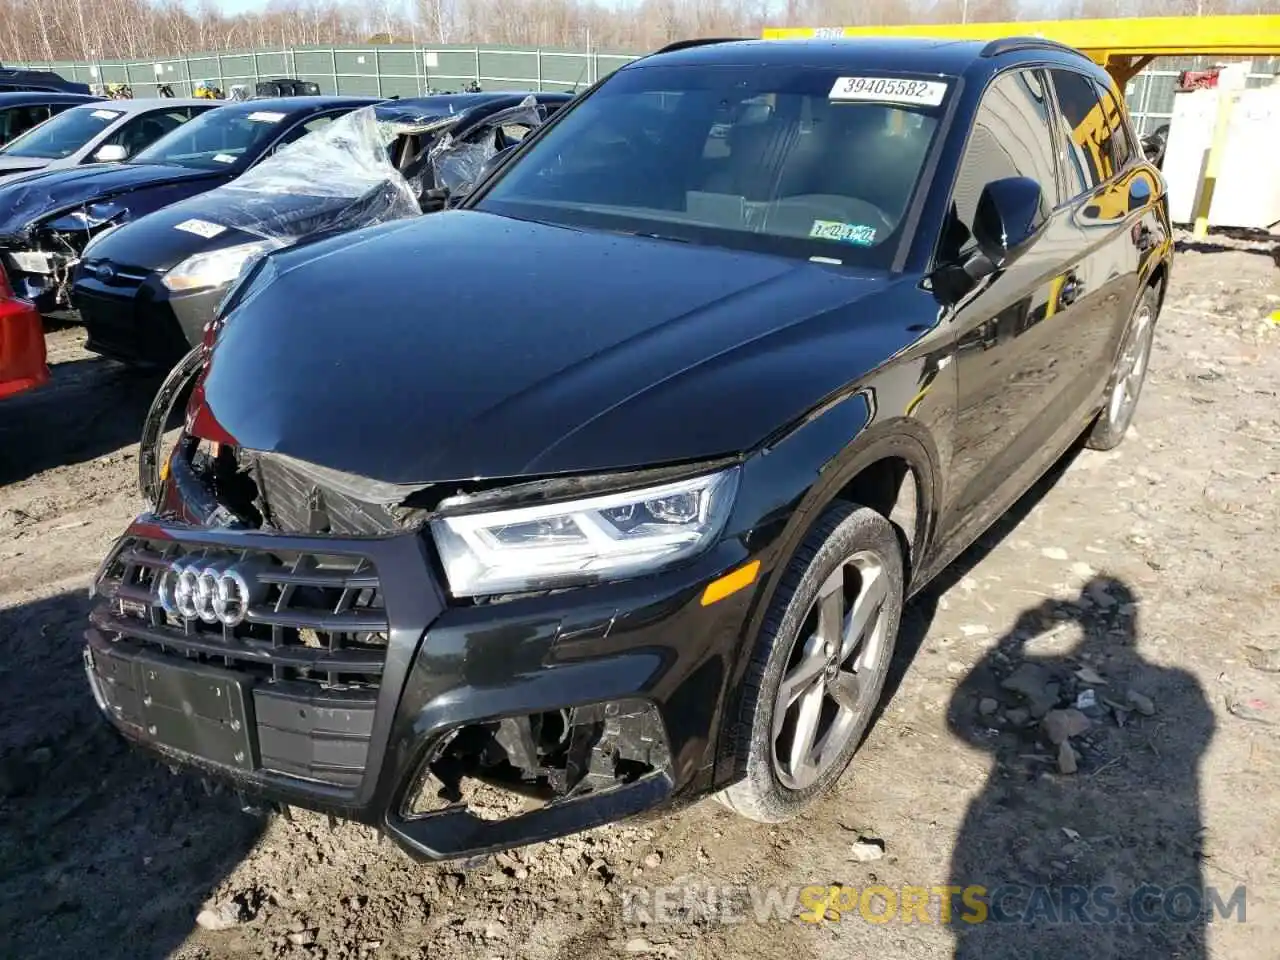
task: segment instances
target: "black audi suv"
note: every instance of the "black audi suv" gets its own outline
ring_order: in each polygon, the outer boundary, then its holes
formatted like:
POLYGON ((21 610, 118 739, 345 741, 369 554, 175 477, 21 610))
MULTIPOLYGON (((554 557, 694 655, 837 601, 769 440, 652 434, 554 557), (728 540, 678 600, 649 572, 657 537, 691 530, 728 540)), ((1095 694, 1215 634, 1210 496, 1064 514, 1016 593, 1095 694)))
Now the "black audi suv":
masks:
POLYGON ((539 840, 707 793, 762 822, 794 817, 844 772, 877 709, 905 600, 935 576, 1083 434, 1096 449, 1120 443, 1134 413, 1170 268, 1171 239, 1162 178, 1144 159, 1112 79, 1079 53, 1039 38, 984 43, 897 39, 688 43, 636 61, 599 83, 513 149, 457 209, 270 253, 240 279, 206 336, 206 359, 155 501, 110 550, 98 577, 85 661, 97 702, 120 731, 172 762, 201 768, 276 803, 305 805, 376 825, 420 858, 454 857, 539 840))

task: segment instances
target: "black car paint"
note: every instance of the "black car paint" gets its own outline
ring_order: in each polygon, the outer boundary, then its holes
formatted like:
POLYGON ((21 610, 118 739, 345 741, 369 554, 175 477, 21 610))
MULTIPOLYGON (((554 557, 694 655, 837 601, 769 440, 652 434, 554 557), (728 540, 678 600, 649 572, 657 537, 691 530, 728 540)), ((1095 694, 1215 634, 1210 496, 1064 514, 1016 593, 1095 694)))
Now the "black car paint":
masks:
MULTIPOLYGON (((195 253, 207 253, 262 239, 263 234, 244 224, 245 199, 239 194, 212 190, 178 202, 141 219, 136 217, 101 239, 77 271, 71 295, 88 333, 87 348, 124 362, 169 366, 200 341, 230 285, 176 293, 164 286, 160 276, 195 253), (197 218, 226 228, 213 237, 174 229, 177 224, 197 218)), ((455 120, 433 137, 449 134, 461 142, 483 128, 489 120, 518 106, 529 94, 485 93, 440 95, 384 102, 376 106, 381 121, 412 123, 455 120)), ((305 239, 346 232, 360 219, 360 199, 299 194, 282 194, 273 200, 271 236, 305 239)), ((568 94, 538 93, 532 95, 540 106, 558 108, 572 98, 568 94)), ((423 199, 424 209, 430 209, 430 201, 423 199)))
POLYGON ((67 80, 53 71, 30 70, 15 68, 0 68, 0 91, 45 91, 89 95, 91 90, 88 84, 67 80))
MULTIPOLYGON (((49 230, 81 237, 81 246, 105 227, 136 218, 221 185, 237 177, 268 152, 298 124, 322 113, 377 103, 375 98, 311 97, 253 101, 225 106, 212 105, 211 109, 243 112, 270 111, 282 113, 277 136, 261 143, 225 169, 211 170, 167 164, 142 163, 96 164, 29 174, 0 184, 0 250, 27 248, 41 230, 49 230)), ((58 310, 52 291, 33 287, 22 291, 44 314, 58 310)), ((17 286, 26 283, 21 275, 9 277, 17 286)))
POLYGON ((578 475, 730 456, 741 465, 740 490, 719 543, 689 564, 641 578, 483 605, 456 604, 444 592, 428 538, 411 534, 363 540, 219 529, 173 479, 156 516, 144 515, 135 527, 185 542, 309 544, 310 548, 419 551, 383 565, 393 634, 368 768, 357 791, 337 799, 305 784, 217 771, 251 790, 377 824, 418 857, 452 856, 530 841, 725 786, 741 775, 729 735, 752 645, 789 559, 818 515, 837 497, 848 496, 890 516, 909 545, 910 592, 922 587, 1058 458, 1098 412, 1125 322, 1142 290, 1167 282, 1171 232, 1157 174, 1141 160, 1088 196, 1056 205, 1037 244, 955 296, 943 295, 945 265, 936 261, 937 242, 976 106, 993 75, 1013 67, 1054 65, 1106 77, 1080 56, 1034 42, 986 54, 978 44, 878 41, 856 44, 727 44, 662 55, 662 61, 695 65, 777 59, 888 70, 912 65, 961 76, 892 273, 872 274, 751 254, 516 222, 466 208, 483 201, 482 188, 455 213, 379 228, 269 256, 236 292, 189 410, 188 429, 209 440, 280 452, 385 482, 464 490, 477 481, 578 475), (660 776, 493 826, 456 812, 410 818, 404 801, 430 743, 457 724, 632 695, 658 704, 670 740, 671 764, 660 776), (761 563, 754 585, 710 606, 697 600, 704 585, 752 560, 761 563), (1107 192, 1138 178, 1157 187, 1123 216, 1102 219, 1107 192), (1077 257, 1048 264, 1036 245, 1068 236, 1077 257), (448 317, 425 309, 419 287, 447 293, 448 317), (405 262, 430 263, 429 282, 405 283, 405 262), (506 296, 489 295, 496 261, 512 281, 506 296), (379 324, 351 323, 374 311, 379 324))

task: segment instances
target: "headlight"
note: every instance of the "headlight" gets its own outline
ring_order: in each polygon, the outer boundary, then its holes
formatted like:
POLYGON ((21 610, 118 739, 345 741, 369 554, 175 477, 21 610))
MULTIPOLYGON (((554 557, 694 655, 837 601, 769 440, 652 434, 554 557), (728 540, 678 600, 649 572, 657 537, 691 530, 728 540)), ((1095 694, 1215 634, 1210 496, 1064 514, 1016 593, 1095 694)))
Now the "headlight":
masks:
POLYGON ((8 253, 7 255, 14 269, 19 272, 33 274, 49 274, 53 272, 52 259, 48 254, 41 252, 29 252, 21 251, 8 253))
POLYGON ((171 291, 185 291, 202 288, 218 287, 235 280, 249 260, 278 246, 274 242, 264 240, 245 243, 211 252, 196 254, 179 263, 162 277, 163 284, 171 291))
POLYGON ((431 527, 453 595, 461 597, 568 586, 645 574, 694 555, 711 545, 720 534, 729 516, 738 484, 737 467, 688 480, 567 502, 456 516, 445 515, 432 521, 431 527))

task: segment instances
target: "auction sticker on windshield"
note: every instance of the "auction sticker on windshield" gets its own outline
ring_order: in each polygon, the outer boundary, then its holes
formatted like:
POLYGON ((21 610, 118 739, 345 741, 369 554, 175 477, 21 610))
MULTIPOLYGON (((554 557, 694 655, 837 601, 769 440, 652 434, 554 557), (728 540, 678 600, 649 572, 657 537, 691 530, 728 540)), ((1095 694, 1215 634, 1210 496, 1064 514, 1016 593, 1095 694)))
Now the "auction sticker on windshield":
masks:
POLYGON ((226 230, 225 226, 198 219, 190 219, 175 225, 174 229, 190 233, 209 239, 217 236, 226 230))
POLYGON ((826 220, 814 220, 809 237, 859 245, 874 245, 877 230, 873 227, 868 225, 826 220))
POLYGON ((101 109, 93 111, 92 116, 97 119, 114 120, 121 115, 117 112, 101 109))
POLYGON ((271 111, 257 111, 248 115, 247 119, 251 122, 276 123, 283 119, 284 115, 283 113, 271 111))
POLYGON ((947 82, 885 77, 839 77, 833 85, 829 95, 830 100, 883 102, 935 107, 942 103, 948 88, 947 82))

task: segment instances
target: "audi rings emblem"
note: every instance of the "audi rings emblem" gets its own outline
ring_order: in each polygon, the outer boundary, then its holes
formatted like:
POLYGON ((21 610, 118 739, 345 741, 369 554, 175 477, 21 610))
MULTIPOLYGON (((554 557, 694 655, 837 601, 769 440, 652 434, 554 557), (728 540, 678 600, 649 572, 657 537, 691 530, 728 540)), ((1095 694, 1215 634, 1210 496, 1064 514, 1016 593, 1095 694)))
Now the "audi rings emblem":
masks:
POLYGON ((160 605, 170 614, 188 621, 199 620, 209 624, 220 623, 232 628, 246 618, 250 604, 260 599, 264 589, 251 566, 211 557, 193 557, 173 562, 162 576, 158 588, 160 605))

